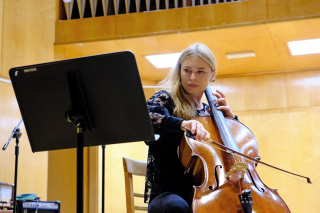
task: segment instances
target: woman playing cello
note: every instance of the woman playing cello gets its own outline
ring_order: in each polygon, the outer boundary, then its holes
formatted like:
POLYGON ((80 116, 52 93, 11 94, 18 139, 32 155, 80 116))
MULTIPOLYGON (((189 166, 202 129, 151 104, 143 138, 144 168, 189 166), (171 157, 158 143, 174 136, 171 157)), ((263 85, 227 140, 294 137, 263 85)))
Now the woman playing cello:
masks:
MULTIPOLYGON (((200 101, 209 83, 215 80, 216 74, 216 62, 213 54, 208 47, 202 44, 197 43, 190 46, 183 51, 176 65, 171 71, 165 82, 171 86, 171 91, 169 92, 162 90, 153 95, 147 102, 148 109, 155 133, 160 135, 160 138, 156 141, 146 143, 149 147, 145 194, 145 201, 149 199, 148 213, 169 213, 190 212, 190 207, 192 199, 192 189, 194 182, 192 177, 184 174, 184 169, 179 160, 177 153, 177 149, 183 136, 183 131, 181 127, 189 128, 197 141, 208 141, 210 138, 210 134, 203 126, 200 122, 191 119, 197 116, 202 116, 209 115, 208 110, 210 106, 200 101)), ((217 109, 222 111, 225 117, 233 119, 238 119, 232 112, 226 101, 224 94, 217 90, 215 94, 218 106, 217 109)))

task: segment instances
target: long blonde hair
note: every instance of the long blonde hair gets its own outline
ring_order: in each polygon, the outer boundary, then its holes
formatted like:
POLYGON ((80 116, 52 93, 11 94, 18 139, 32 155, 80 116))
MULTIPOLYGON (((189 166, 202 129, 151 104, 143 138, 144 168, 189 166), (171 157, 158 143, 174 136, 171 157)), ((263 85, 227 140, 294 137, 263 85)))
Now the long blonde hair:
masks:
POLYGON ((175 116, 188 120, 196 116, 196 109, 197 103, 192 99, 188 93, 183 87, 181 83, 181 65, 184 60, 188 57, 192 55, 196 55, 202 58, 210 67, 213 73, 216 69, 216 62, 213 54, 208 47, 200 43, 196 43, 191 45, 182 52, 175 66, 169 73, 167 78, 159 83, 161 85, 167 85, 171 87, 171 95, 175 105, 174 112, 175 116))

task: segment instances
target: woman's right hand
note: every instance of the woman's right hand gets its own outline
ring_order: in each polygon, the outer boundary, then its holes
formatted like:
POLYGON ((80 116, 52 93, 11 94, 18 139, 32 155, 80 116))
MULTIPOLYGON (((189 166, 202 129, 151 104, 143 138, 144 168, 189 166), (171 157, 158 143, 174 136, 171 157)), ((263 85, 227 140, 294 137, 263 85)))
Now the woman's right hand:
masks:
POLYGON ((190 130, 192 134, 195 134, 195 139, 198 141, 208 141, 210 138, 210 134, 203 126, 199 121, 193 120, 186 120, 182 121, 181 126, 182 128, 182 126, 190 130))

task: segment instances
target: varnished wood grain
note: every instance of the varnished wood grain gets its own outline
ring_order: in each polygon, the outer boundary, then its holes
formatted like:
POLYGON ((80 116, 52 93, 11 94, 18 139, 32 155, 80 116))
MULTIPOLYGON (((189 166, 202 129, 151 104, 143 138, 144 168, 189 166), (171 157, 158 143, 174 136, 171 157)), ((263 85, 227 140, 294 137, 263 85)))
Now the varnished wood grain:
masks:
MULTIPOLYGON (((116 28, 120 33, 131 33, 132 38, 125 38, 109 41, 102 41, 73 44, 55 45, 55 59, 53 56, 55 9, 54 1, 0 1, 0 39, 0 75, 7 78, 10 67, 103 53, 130 49, 136 54, 139 69, 144 85, 153 85, 164 77, 168 69, 157 70, 144 59, 145 55, 180 51, 190 44, 196 42, 205 42, 212 49, 218 60, 218 78, 213 85, 226 93, 228 102, 241 121, 251 128, 258 141, 260 155, 264 161, 311 177, 314 185, 306 185, 258 165, 259 173, 264 182, 272 188, 278 188, 279 192, 293 212, 320 212, 320 206, 316 197, 320 189, 318 172, 319 164, 320 134, 318 130, 320 118, 319 54, 291 57, 285 44, 291 40, 318 38, 320 34, 318 29, 319 19, 310 16, 318 17, 319 2, 298 0, 287 2, 269 1, 267 20, 273 21, 279 18, 281 22, 229 28, 229 23, 234 24, 236 20, 258 21, 263 13, 258 8, 267 6, 265 1, 249 1, 244 4, 256 4, 253 17, 240 15, 248 7, 239 3, 237 7, 220 4, 220 8, 229 9, 227 14, 223 13, 216 7, 213 12, 219 16, 214 20, 207 15, 208 20, 198 16, 200 8, 194 9, 193 17, 189 16, 189 25, 182 23, 186 18, 183 11, 172 14, 174 12, 166 12, 165 22, 156 22, 151 30, 147 20, 139 20, 144 26, 133 25, 127 29, 123 26, 115 26, 115 21, 128 21, 128 17, 114 17, 98 26, 86 26, 86 36, 92 35, 91 29, 100 27, 99 36, 96 40, 102 39, 107 29, 114 33, 116 28), (256 51, 257 58, 230 60, 225 59, 226 52, 249 50, 256 51), (158 29, 172 30, 187 26, 186 30, 180 33, 164 35, 153 34, 149 36, 136 38, 136 33, 147 34, 158 29), (223 29, 218 29, 208 26, 200 31, 194 31, 194 27, 199 27, 198 21, 202 21, 201 26, 208 25, 208 23, 223 24, 226 19, 223 29), (308 17, 311 19, 287 21, 288 14, 300 19, 308 17)), ((43 200, 47 199, 62 200, 62 213, 75 211, 75 186, 73 185, 75 180, 73 151, 67 150, 62 154, 56 153, 48 157, 46 153, 31 153, 30 146, 23 126, 22 129, 23 137, 20 143, 19 186, 18 193, 37 193, 43 200), (47 174, 47 164, 54 165, 47 174)), ((106 152, 106 212, 125 212, 124 184, 121 157, 125 156, 146 161, 147 147, 142 141, 108 146, 106 152)), ((13 128, 20 119, 20 115, 12 88, 10 84, 0 82, 0 141, 6 141, 13 128)), ((86 178, 86 200, 85 209, 91 209, 90 205, 96 207, 92 212, 100 212, 101 186, 101 150, 97 147, 86 159, 90 162, 86 178)), ((0 177, 2 182, 13 182, 14 169, 14 144, 12 140, 8 149, 0 154, 0 177)), ((78 38, 83 31, 79 29, 75 31, 65 28, 73 40, 78 38)), ((152 89, 145 89, 146 99, 156 91, 152 89)), ((137 187, 144 187, 143 177, 137 187)))
POLYGON ((301 70, 315 70, 320 67, 319 54, 313 54, 298 56, 292 56, 287 46, 287 42, 302 39, 307 39, 320 37, 320 32, 316 26, 320 24, 320 18, 316 19, 311 19, 254 25, 219 29, 213 29, 191 32, 187 32, 163 35, 157 35, 134 38, 124 38, 113 40, 58 45, 54 45, 65 52, 65 57, 70 58, 81 57, 91 55, 126 50, 130 50, 135 54, 141 78, 146 80, 159 81, 163 79, 170 69, 169 68, 159 69, 155 68, 144 56, 151 55, 180 52, 192 43, 198 42, 206 44, 213 52, 217 61, 217 66, 218 76, 224 76, 263 73, 270 73, 285 72, 301 70), (226 54, 234 52, 242 52, 244 51, 254 51, 256 57, 233 59, 227 59, 226 54))
POLYGON ((320 2, 309 0, 304 1, 298 0, 291 1, 290 6, 286 3, 280 4, 275 0, 270 1, 262 0, 257 1, 243 1, 234 3, 205 5, 200 7, 193 7, 164 10, 140 13, 123 14, 115 16, 108 16, 85 19, 80 19, 61 21, 56 22, 56 44, 85 42, 99 40, 114 39, 128 37, 145 36, 149 34, 153 34, 183 31, 198 30, 202 28, 221 28, 242 24, 259 23, 284 19, 298 19, 307 16, 312 16, 319 15, 318 7, 320 2), (274 11, 282 11, 277 13, 274 11), (75 30, 78 33, 74 34, 75 30))
POLYGON ((3 77, 8 77, 9 68, 20 66, 39 63, 52 61, 53 57, 54 29, 56 1, 50 1, 50 3, 43 1, 35 1, 31 0, 25 1, 5 1, 3 3, 3 13, 0 15, 3 16, 2 29, 2 50, 0 69, 0 75, 3 77))
MULTIPOLYGON (((28 1, 10 0, 0 0, 0 77, 9 78, 8 72, 11 67, 50 61, 54 60, 53 59, 54 25, 55 19, 55 1, 48 2, 27 0, 28 1)), ((47 200, 48 158, 47 152, 32 153, 29 141, 25 129, 23 122, 20 126, 22 134, 19 145, 18 174, 18 183, 17 194, 26 194, 35 193, 43 200, 47 200)), ((18 123, 21 118, 21 116, 11 83, 0 82, 0 139, 2 147, 11 134, 13 129, 18 123)), ((5 151, 1 150, 0 157, 0 181, 14 184, 15 150, 16 140, 12 139, 8 147, 5 151)))
MULTIPOLYGON (((18 178, 17 182, 18 186, 17 190, 17 194, 30 194, 35 193, 45 201, 47 198, 47 180, 48 176, 47 171, 47 165, 48 161, 46 152, 32 153, 23 122, 20 124, 20 130, 22 134, 19 144, 18 169, 18 178)), ((14 183, 15 165, 15 152, 16 140, 13 138, 4 152, 2 147, 9 138, 14 128, 20 120, 21 116, 16 99, 15 98, 12 85, 8 83, 0 82, 0 139, 1 143, 0 164, 0 181, 12 184, 14 183)))
MULTIPOLYGON (((3 1, 0 1, 0 70, 1 70, 2 58, 2 37, 3 31, 2 33, 3 25, 3 1)), ((0 72, 0 77, 1 75, 1 71, 0 72)))

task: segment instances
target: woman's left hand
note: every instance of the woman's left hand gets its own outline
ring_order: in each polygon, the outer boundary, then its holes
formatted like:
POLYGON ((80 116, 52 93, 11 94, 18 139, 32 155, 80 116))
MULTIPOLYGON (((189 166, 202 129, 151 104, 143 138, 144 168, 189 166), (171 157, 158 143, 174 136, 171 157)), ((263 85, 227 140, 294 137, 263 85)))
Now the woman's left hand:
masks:
POLYGON ((224 93, 220 92, 222 91, 217 90, 215 91, 217 92, 212 94, 215 95, 217 97, 217 101, 214 103, 220 105, 217 108, 217 109, 222 111, 225 117, 233 119, 234 118, 234 114, 232 113, 231 109, 227 103, 224 93))

